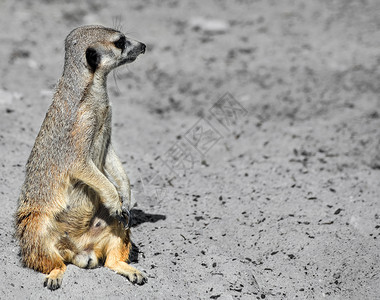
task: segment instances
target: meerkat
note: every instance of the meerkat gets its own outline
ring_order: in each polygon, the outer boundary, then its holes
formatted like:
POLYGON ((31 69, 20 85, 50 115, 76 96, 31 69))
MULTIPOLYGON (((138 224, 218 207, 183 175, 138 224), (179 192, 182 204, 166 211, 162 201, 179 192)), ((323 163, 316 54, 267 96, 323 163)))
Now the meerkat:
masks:
POLYGON ((128 38, 119 31, 101 26, 85 26, 74 29, 65 40, 65 58, 63 74, 57 85, 52 103, 48 110, 26 165, 26 173, 18 203, 15 220, 16 234, 20 244, 22 260, 26 266, 46 274, 44 285, 52 291, 60 287, 67 263, 71 263, 83 268, 93 268, 102 262, 107 267, 126 277, 133 283, 142 284, 146 282, 146 275, 126 263, 131 248, 130 231, 128 227, 131 198, 130 183, 121 163, 112 146, 111 139, 111 107, 107 93, 107 76, 110 71, 119 66, 132 62, 141 54, 145 53, 146 46, 142 43, 128 38))

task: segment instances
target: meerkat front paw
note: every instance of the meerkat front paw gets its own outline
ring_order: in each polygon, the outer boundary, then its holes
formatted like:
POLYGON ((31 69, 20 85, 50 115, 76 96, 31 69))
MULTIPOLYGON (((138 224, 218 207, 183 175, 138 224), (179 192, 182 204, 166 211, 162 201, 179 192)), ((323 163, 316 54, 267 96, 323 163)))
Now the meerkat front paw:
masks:
POLYGON ((132 221, 131 212, 128 210, 124 208, 122 208, 122 215, 117 217, 118 222, 123 224, 125 230, 126 230, 131 227, 132 221))
POLYGON ((111 217, 120 218, 122 217, 122 211, 121 207, 119 208, 112 208, 110 209, 109 207, 109 212, 111 217))
POLYGON ((109 210, 109 213, 111 217, 115 217, 118 218, 122 216, 122 207, 120 201, 117 202, 119 203, 115 203, 111 204, 105 203, 106 208, 109 210))

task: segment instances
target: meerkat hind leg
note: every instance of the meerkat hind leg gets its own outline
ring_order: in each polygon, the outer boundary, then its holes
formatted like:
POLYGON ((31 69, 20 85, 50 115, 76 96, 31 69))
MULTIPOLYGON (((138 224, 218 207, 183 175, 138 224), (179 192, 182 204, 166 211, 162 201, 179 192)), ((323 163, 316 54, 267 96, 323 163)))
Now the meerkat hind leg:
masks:
POLYGON ((52 270, 46 277, 44 282, 44 286, 51 290, 55 290, 61 287, 63 275, 64 274, 66 270, 66 266, 64 263, 61 267, 57 267, 52 270))
POLYGON ((141 285, 147 282, 147 279, 145 275, 137 269, 131 266, 125 262, 123 261, 114 261, 114 262, 110 264, 107 260, 105 266, 119 274, 124 276, 128 278, 128 279, 131 283, 135 283, 141 285))
POLYGON ((135 283, 141 285, 147 282, 147 277, 141 272, 137 269, 131 266, 125 262, 128 258, 129 252, 129 248, 124 244, 120 238, 114 237, 116 243, 116 247, 114 247, 109 251, 104 265, 115 272, 128 278, 131 283, 135 283))

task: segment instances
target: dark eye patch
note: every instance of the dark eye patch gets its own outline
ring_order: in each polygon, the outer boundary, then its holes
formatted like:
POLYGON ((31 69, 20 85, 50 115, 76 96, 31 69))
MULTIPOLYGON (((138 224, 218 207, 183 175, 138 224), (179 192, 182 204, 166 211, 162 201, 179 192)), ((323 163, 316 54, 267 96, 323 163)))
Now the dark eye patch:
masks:
POLYGON ((95 72, 100 62, 101 58, 101 56, 97 53, 96 49, 89 47, 86 51, 86 59, 92 71, 95 72))
POLYGON ((119 38, 120 39, 114 42, 115 47, 116 47, 122 50, 124 49, 127 41, 126 40, 125 36, 123 36, 119 38))

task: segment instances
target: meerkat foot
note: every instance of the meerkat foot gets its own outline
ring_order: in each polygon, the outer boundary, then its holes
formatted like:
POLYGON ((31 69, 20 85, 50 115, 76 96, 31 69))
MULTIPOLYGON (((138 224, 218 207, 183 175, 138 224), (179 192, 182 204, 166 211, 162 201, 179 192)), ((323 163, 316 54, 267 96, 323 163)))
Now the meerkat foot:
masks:
POLYGON ((65 264, 63 267, 53 269, 45 279, 44 284, 44 286, 51 290, 55 290, 61 287, 63 275, 66 269, 66 268, 65 264))
POLYGON ((146 275, 137 269, 129 265, 125 262, 119 261, 114 264, 110 265, 106 263, 105 266, 109 268, 117 273, 126 277, 131 283, 141 285, 145 284, 147 282, 147 278, 146 275))

